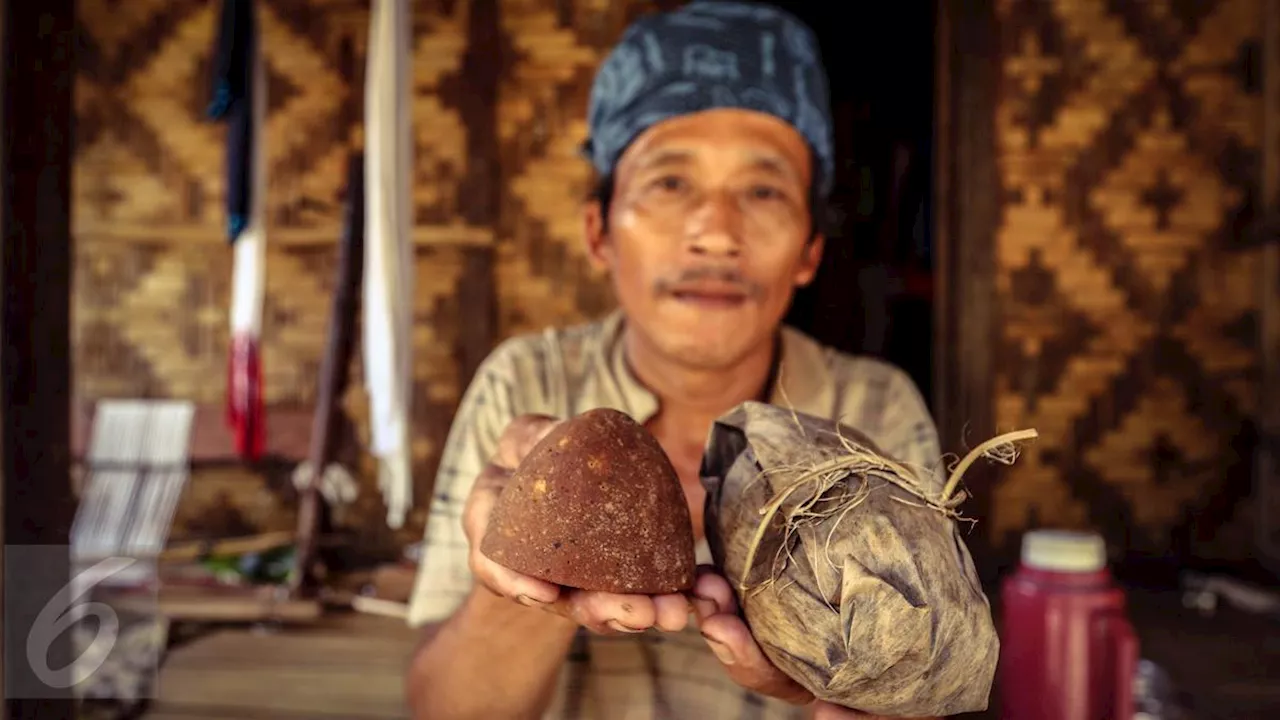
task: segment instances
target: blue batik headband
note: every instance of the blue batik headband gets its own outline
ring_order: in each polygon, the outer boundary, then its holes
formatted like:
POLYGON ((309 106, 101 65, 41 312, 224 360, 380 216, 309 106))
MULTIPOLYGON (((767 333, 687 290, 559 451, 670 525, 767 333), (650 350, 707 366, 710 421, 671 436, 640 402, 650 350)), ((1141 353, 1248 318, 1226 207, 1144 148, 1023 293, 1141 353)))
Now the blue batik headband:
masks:
POLYGON ((827 80, 813 31, 789 13, 762 3, 696 0, 676 11, 645 16, 632 24, 602 65, 592 86, 588 115, 590 134, 582 149, 601 175, 608 176, 625 148, 647 128, 670 117, 719 108, 739 108, 769 113, 791 124, 809 143, 815 158, 815 188, 823 199, 830 193, 834 167, 827 80))

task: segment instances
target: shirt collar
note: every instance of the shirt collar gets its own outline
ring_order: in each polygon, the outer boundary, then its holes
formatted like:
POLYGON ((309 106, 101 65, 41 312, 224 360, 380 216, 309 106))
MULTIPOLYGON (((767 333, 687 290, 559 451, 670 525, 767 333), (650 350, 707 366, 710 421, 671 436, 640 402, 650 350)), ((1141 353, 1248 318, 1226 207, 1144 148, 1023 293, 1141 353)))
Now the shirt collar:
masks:
MULTIPOLYGON (((828 371, 824 348, 813 339, 794 328, 784 325, 781 329, 781 343, 780 362, 770 394, 770 403, 806 414, 825 416, 834 405, 834 392, 828 371)), ((627 361, 622 336, 625 320, 621 310, 615 310, 604 321, 607 361, 630 414, 640 423, 647 422, 658 412, 659 406, 657 397, 635 377, 627 361)))

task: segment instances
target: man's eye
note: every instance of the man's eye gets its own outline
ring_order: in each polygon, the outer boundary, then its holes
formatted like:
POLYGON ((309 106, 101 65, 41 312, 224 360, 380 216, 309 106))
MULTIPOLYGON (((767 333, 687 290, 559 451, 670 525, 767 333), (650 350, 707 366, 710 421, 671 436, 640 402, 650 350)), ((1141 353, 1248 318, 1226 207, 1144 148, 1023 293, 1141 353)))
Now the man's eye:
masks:
POLYGON ((670 193, 680 193, 687 189, 687 184, 684 179, 678 176, 663 176, 654 181, 654 186, 659 190, 670 193))
POLYGON ((751 188, 750 195, 753 200, 771 201, 783 199, 785 196, 779 189, 769 186, 755 186, 751 188))

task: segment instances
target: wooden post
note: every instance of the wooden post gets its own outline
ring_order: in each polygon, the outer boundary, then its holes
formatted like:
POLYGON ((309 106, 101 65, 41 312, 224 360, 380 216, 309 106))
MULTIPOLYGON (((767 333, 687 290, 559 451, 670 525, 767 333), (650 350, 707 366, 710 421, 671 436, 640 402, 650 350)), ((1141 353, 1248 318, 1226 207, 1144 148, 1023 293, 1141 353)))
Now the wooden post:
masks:
MULTIPOLYGON (((939 0, 937 7, 937 88, 935 130, 935 215, 936 261, 935 342, 935 413, 944 449, 958 452, 994 435, 994 379, 997 332, 994 281, 995 267, 994 236, 1000 217, 994 114, 999 68, 998 26, 993 0, 976 0, 962 3, 939 0)), ((986 556, 981 539, 971 537, 977 568, 986 575, 1001 564, 986 556)), ((977 493, 969 510, 979 518, 990 517, 991 493, 977 493)), ((973 477, 988 470, 977 467, 973 477)))
POLYGON ((322 360, 310 446, 307 459, 312 475, 310 483, 300 491, 295 569, 290 588, 294 599, 313 595, 316 590, 313 574, 315 557, 325 509, 320 489, 321 480, 336 451, 342 411, 340 404, 348 385, 363 275, 365 210, 364 153, 353 152, 349 159, 344 230, 339 244, 337 276, 325 350, 322 360))
MULTIPOLYGON (((472 0, 468 12, 467 50, 463 58, 461 73, 467 86, 459 98, 459 109, 468 131, 467 170, 460 189, 460 213, 470 226, 493 228, 498 220, 501 177, 497 144, 497 93, 503 61, 503 40, 499 19, 499 4, 497 0, 472 0)), ((460 323, 460 387, 466 387, 479 365, 491 350, 497 335, 497 300, 494 273, 496 249, 491 244, 485 247, 468 248, 457 296, 460 307, 464 309, 467 321, 460 323)))
MULTIPOLYGON (((70 219, 74 60, 74 0, 4 1, 0 23, 2 111, 0 115, 0 163, 3 180, 0 196, 0 328, 5 342, 0 343, 0 442, 5 573, 23 577, 5 577, 4 643, 6 718, 72 718, 71 692, 41 687, 25 658, 31 597, 52 596, 69 580, 69 536, 74 510, 69 463, 71 384, 69 324, 72 262, 70 219), (36 545, 62 552, 51 565, 33 570, 22 565, 36 545), (16 695, 38 695, 53 699, 11 699, 16 695)), ((65 667, 72 654, 65 633, 46 658, 51 668, 65 667)))
POLYGON ((1263 131, 1260 199, 1262 206, 1259 213, 1263 230, 1262 261, 1259 265, 1259 353, 1261 387, 1258 420, 1260 442, 1254 457, 1254 491, 1258 516, 1254 520, 1257 534, 1256 553, 1273 572, 1280 576, 1280 234, 1280 150, 1280 3, 1271 2, 1264 5, 1263 42, 1263 131))

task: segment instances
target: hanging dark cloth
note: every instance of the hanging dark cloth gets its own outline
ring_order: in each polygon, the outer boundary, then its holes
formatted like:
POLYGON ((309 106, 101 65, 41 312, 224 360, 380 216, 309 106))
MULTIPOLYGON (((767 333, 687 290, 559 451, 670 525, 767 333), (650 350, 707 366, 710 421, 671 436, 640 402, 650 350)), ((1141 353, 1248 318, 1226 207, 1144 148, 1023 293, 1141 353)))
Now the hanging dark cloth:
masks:
POLYGON ((213 54, 213 97, 207 113, 212 119, 226 122, 226 200, 228 241, 234 243, 248 224, 251 213, 254 146, 253 109, 254 59, 258 40, 254 0, 223 0, 220 27, 213 54))

